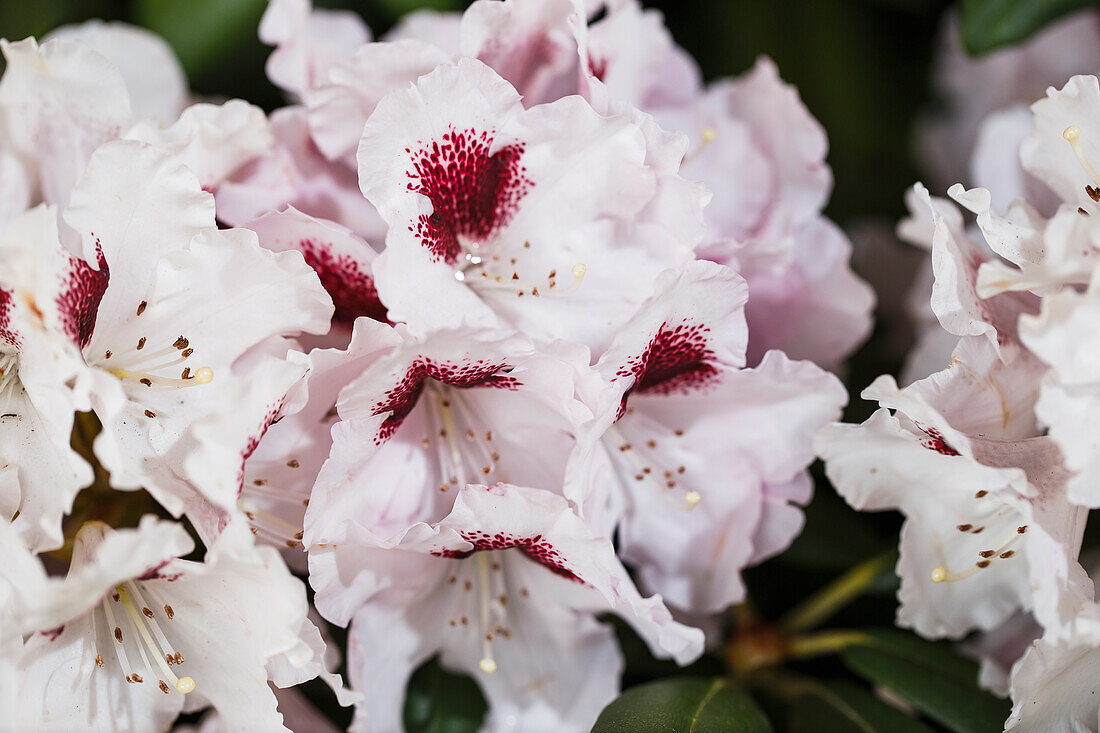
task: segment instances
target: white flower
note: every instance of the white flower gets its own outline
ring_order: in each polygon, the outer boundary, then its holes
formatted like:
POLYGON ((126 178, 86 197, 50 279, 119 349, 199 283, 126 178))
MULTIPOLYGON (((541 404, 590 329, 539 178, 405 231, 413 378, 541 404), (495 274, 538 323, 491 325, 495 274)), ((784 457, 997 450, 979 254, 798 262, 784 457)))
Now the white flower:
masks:
POLYGON ((692 241, 647 236, 636 239, 632 219, 641 215, 660 190, 660 172, 646 163, 660 152, 648 150, 644 132, 628 118, 601 116, 580 99, 573 96, 525 110, 514 88, 481 63, 464 58, 455 66, 442 66, 419 79, 416 86, 391 93, 378 104, 365 129, 359 149, 360 186, 390 225, 386 248, 374 266, 378 289, 394 320, 406 322, 415 332, 467 323, 491 326, 509 325, 537 337, 565 337, 599 348, 650 292, 658 272, 689 260, 692 241))
POLYGON ((93 481, 92 469, 70 446, 75 411, 90 409, 86 397, 66 386, 80 376, 83 362, 74 343, 46 329, 44 321, 59 323, 78 317, 71 309, 85 294, 97 292, 96 273, 83 261, 58 248, 23 259, 21 255, 50 236, 56 241, 56 213, 49 207, 39 207, 14 219, 0 237, 0 466, 0 512, 5 520, 12 520, 26 547, 37 552, 63 545, 61 522, 79 490, 93 481), (41 282, 52 288, 51 298, 36 299, 35 284, 41 282))
POLYGON ((67 578, 48 578, 41 564, 16 546, 4 530, 5 554, 17 555, 0 570, 0 585, 10 588, 10 601, 2 609, 6 629, 30 636, 14 650, 5 646, 4 670, 11 675, 4 686, 15 684, 20 704, 9 713, 20 731, 40 727, 105 731, 161 731, 180 713, 212 705, 219 711, 224 731, 284 730, 267 680, 295 684, 324 670, 310 633, 304 587, 288 572, 274 549, 250 547, 247 533, 224 532, 201 563, 176 559, 192 550, 192 543, 181 526, 146 516, 138 529, 112 530, 100 523, 85 524, 77 535, 67 578))
POLYGON ((20 272, 54 271, 33 262, 70 259, 57 240, 57 228, 39 227, 37 240, 21 242, 23 248, 3 253, 8 263, 0 280, 11 279, 9 286, 28 292, 32 302, 57 305, 41 311, 52 333, 69 339, 81 351, 84 363, 72 383, 79 400, 89 401, 104 428, 95 441, 95 454, 111 474, 112 485, 126 489, 145 487, 174 514, 183 511, 197 484, 209 500, 223 507, 234 506, 242 457, 234 461, 194 459, 210 452, 229 451, 243 457, 252 427, 264 417, 243 412, 203 437, 191 434, 194 424, 263 383, 270 387, 267 399, 250 402, 262 408, 301 376, 300 368, 283 361, 284 353, 237 363, 244 354, 278 336, 326 330, 332 303, 298 253, 275 254, 260 248, 252 231, 216 229, 211 196, 201 191, 195 176, 175 160, 147 146, 125 141, 105 144, 93 157, 86 176, 74 191, 64 219, 79 236, 87 263, 74 259, 72 274, 59 280, 21 276, 20 272), (197 469, 185 474, 184 464, 190 457, 197 469))
POLYGON ((310 568, 319 610, 339 624, 352 620, 349 661, 353 686, 367 696, 353 730, 399 732, 402 692, 410 674, 422 662, 440 651, 444 666, 473 674, 491 703, 487 730, 534 730, 587 731, 601 709, 616 695, 622 663, 610 627, 596 622, 593 614, 612 610, 632 625, 657 654, 686 664, 702 652, 702 632, 676 624, 658 597, 643 599, 616 558, 610 541, 593 533, 560 496, 544 491, 497 483, 494 487, 471 485, 461 491, 450 514, 437 524, 415 524, 388 542, 360 529, 339 545, 310 551, 310 568))
POLYGON ((148 119, 163 124, 172 124, 184 109, 189 96, 187 81, 183 68, 169 44, 161 37, 143 28, 122 23, 92 20, 81 24, 61 26, 45 36, 44 40, 62 39, 81 43, 107 59, 121 74, 129 94, 131 111, 138 120, 148 119))
POLYGON ((355 12, 312 9, 310 0, 271 0, 259 25, 259 37, 263 42, 277 47, 268 58, 266 69, 269 79, 290 94, 300 95, 316 84, 335 61, 348 56, 371 39, 370 31, 355 12))
POLYGON ((1066 474, 1057 445, 1039 432, 1034 415, 1035 388, 1044 368, 1025 353, 1008 366, 999 360, 993 347, 981 337, 961 341, 948 368, 900 391, 890 376, 879 377, 862 395, 884 406, 861 425, 830 425, 819 434, 814 447, 826 463, 826 473, 843 497, 858 510, 898 509, 907 517, 901 533, 898 572, 902 580, 898 623, 927 636, 959 637, 973 629, 993 629, 1019 608, 1031 609, 1046 627, 1064 626, 1089 582, 1076 560, 1087 512, 1066 500, 1066 474))
POLYGON ((306 545, 339 543, 350 532, 363 527, 385 538, 415 522, 437 522, 450 512, 456 493, 468 483, 507 481, 561 493, 568 460, 583 421, 591 419, 591 411, 574 396, 577 381, 589 372, 587 351, 564 344, 540 346, 514 333, 470 330, 439 331, 424 339, 414 339, 400 326, 390 339, 402 338, 393 351, 374 362, 360 360, 359 373, 342 390, 336 406, 341 420, 332 427, 332 452, 317 477, 306 518, 306 545))
POLYGON ((695 612, 717 612, 744 597, 738 570, 783 550, 801 527, 802 514, 788 503, 806 503, 813 488, 805 469, 812 459, 811 436, 823 423, 838 416, 846 395, 836 379, 809 362, 790 362, 779 352, 769 352, 758 367, 744 370, 747 335, 743 315, 746 283, 727 267, 698 261, 681 272, 668 272, 658 281, 657 292, 635 315, 596 366, 605 383, 590 441, 575 457, 567 489, 589 519, 610 535, 617 524, 623 559, 635 565, 645 586, 664 595, 674 606, 695 612), (582 497, 571 492, 583 489, 593 493, 582 497))
POLYGON ((1074 620, 1069 638, 1045 637, 1036 641, 1013 669, 1011 687, 1013 710, 1005 725, 1005 730, 1036 731, 1071 731, 1075 733, 1095 732, 1100 730, 1100 697, 1097 693, 1097 680, 1100 675, 1100 608, 1094 603, 1086 603, 1074 620))

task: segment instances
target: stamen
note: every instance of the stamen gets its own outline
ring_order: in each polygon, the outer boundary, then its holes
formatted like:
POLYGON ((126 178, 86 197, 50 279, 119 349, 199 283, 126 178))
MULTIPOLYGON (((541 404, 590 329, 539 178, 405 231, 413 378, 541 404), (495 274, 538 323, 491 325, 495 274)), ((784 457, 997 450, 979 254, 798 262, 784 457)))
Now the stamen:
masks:
POLYGON ((185 378, 173 378, 163 377, 144 372, 122 369, 110 369, 106 371, 123 380, 128 379, 135 380, 147 386, 155 385, 177 387, 183 387, 210 383, 213 379, 214 374, 212 369, 208 367, 201 367, 192 374, 185 378))
POLYGON ((1075 125, 1071 125, 1063 131, 1063 137, 1070 145, 1078 161, 1082 168, 1096 186, 1100 186, 1100 177, 1085 156, 1082 146, 1080 142, 1081 130, 1079 126, 1075 125))
POLYGON ((130 593, 126 586, 131 584, 121 584, 115 587, 120 597, 120 601, 138 631, 143 642, 155 658, 159 669, 169 681, 179 691, 185 694, 194 690, 196 682, 190 677, 177 678, 167 663, 168 650, 162 649, 155 643, 140 614, 130 597, 130 593))
POLYGON ((505 275, 492 273, 487 267, 483 258, 474 256, 466 255, 467 266, 454 272, 456 280, 467 283, 471 287, 476 289, 505 290, 516 293, 518 298, 528 294, 534 297, 562 297, 571 295, 579 290, 587 271, 586 264, 576 263, 570 270, 574 282, 567 288, 558 288, 556 279, 557 271, 552 269, 544 285, 524 280, 514 271, 505 275))
POLYGON ((682 161, 681 165, 685 165, 697 159, 717 137, 717 131, 712 126, 707 126, 702 129, 700 133, 700 141, 696 148, 687 155, 682 161))
POLYGON ((938 566, 931 572, 931 579, 934 583, 959 581, 969 577, 989 566, 995 559, 1007 559, 1014 556, 1015 551, 1008 549, 1016 543, 1026 530, 1026 524, 1013 530, 1012 534, 995 549, 979 551, 978 555, 982 558, 965 570, 957 573, 950 572, 943 566, 938 566))
POLYGON ((124 673, 124 676, 127 682, 134 682, 133 676, 134 672, 127 655, 125 646, 122 641, 122 635, 120 629, 117 623, 109 602, 104 598, 102 605, 108 624, 109 628, 113 629, 114 637, 117 643, 116 650, 120 665, 124 673))
MULTIPOLYGON (((671 470, 664 471, 664 481, 659 480, 652 467, 644 464, 642 458, 639 454, 640 448, 626 439, 617 427, 613 426, 607 429, 604 437, 615 450, 612 454, 624 457, 629 463, 633 470, 629 472, 637 482, 647 480, 651 485, 659 489, 661 494, 671 499, 672 494, 670 490, 676 487, 678 483, 671 477, 684 473, 681 466, 677 466, 675 475, 671 470)), ((701 494, 693 489, 683 493, 683 503, 673 500, 674 504, 681 510, 692 510, 703 500, 701 494)), ((653 449, 657 447, 656 441, 648 439, 645 443, 646 448, 653 449)))

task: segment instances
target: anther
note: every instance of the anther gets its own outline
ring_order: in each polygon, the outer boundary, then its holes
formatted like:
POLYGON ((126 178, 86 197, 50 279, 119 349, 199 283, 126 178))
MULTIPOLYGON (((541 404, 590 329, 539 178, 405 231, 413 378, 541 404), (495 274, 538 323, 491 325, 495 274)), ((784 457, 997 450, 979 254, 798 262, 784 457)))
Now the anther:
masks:
POLYGON ((148 305, 147 301, 142 300, 136 310, 136 315, 138 316, 142 315, 148 305))

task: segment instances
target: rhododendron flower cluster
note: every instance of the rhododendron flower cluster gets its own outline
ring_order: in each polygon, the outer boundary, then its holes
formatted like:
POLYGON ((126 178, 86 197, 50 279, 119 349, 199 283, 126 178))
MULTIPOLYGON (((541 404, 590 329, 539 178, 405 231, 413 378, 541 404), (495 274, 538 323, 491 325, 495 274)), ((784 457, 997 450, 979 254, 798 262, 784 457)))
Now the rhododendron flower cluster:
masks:
MULTIPOLYGON (((1091 576, 1077 559, 1089 511, 1100 506, 1096 472, 1100 462, 1096 412, 1100 380, 1095 360, 1100 208, 1100 84, 1095 76, 1072 76, 1013 119, 1022 134, 1009 136, 1005 115, 991 115, 981 127, 974 172, 1000 172, 984 178, 991 188, 951 186, 948 199, 935 198, 919 183, 909 195, 910 217, 899 226, 903 236, 929 247, 934 278, 930 303, 940 336, 955 345, 944 368, 901 388, 890 375, 879 376, 862 394, 880 408, 861 425, 837 423, 821 430, 814 443, 836 488, 855 509, 897 509, 906 517, 900 535, 898 624, 929 638, 957 639, 981 631, 967 646, 982 662, 981 682, 1014 702, 1005 729, 1029 731, 1095 730, 1100 712, 1094 685, 1100 666, 1099 608, 1091 576)), ((1077 29, 1095 34, 1094 17, 1077 29)))
MULTIPOLYGON (((378 42, 354 14, 311 9, 306 0, 272 0, 257 31, 273 49, 266 70, 289 103, 269 115, 244 101, 194 102, 172 53, 160 39, 130 26, 96 23, 61 29, 45 39, 0 42, 7 64, 0 85, 0 515, 0 728, 153 732, 204 708, 219 731, 282 730, 301 702, 289 688, 319 676, 354 710, 354 731, 399 731, 409 675, 428 658, 473 678, 489 702, 487 730, 585 731, 619 690, 623 657, 606 614, 620 616, 657 656, 687 665, 703 653, 705 634, 687 621, 722 612, 745 597, 740 571, 784 550, 801 528, 815 431, 839 416, 847 394, 831 373, 870 331, 871 291, 848 270, 849 241, 822 213, 831 185, 824 132, 765 58, 743 77, 704 85, 692 59, 672 41, 659 15, 632 1, 478 0, 462 15, 414 13, 378 42), (338 675, 317 610, 325 622, 348 627, 346 684, 338 675)), ((1088 391, 1096 380, 1056 354, 1089 301, 1087 257, 1068 273, 1020 249, 1014 285, 979 277, 978 290, 998 289, 996 308, 974 293, 977 264, 942 214, 936 235, 957 283, 948 315, 966 338, 968 370, 920 395, 877 388, 912 419, 877 415, 882 442, 908 446, 913 467, 960 461, 989 498, 947 502, 988 536, 1027 526, 998 549, 997 569, 951 589, 996 588, 996 598, 942 620, 935 598, 914 592, 913 613, 931 633, 986 627, 1017 607, 1033 608, 1044 623, 1085 623, 1074 609, 1031 603, 1026 569, 1041 583, 1069 582, 1091 448, 1058 437, 1089 417, 1059 407, 1066 390, 1088 391), (1044 387, 1012 405, 996 435, 936 408, 943 390, 965 393, 988 375, 1044 387), (1026 290, 1081 284, 1041 303, 1026 290), (1034 398, 1053 436, 1035 437, 1034 398)), ((952 536, 941 513, 920 520, 924 536, 952 536)), ((1076 195, 1080 171, 1058 163, 1050 169, 1076 195)), ((1084 237, 1089 220, 1068 210, 1069 230, 1084 237)), ((1000 421, 990 386, 985 417, 1000 421)), ((1080 113, 1084 146, 1098 142, 1080 113)), ((957 571, 967 548, 942 559, 957 571)))

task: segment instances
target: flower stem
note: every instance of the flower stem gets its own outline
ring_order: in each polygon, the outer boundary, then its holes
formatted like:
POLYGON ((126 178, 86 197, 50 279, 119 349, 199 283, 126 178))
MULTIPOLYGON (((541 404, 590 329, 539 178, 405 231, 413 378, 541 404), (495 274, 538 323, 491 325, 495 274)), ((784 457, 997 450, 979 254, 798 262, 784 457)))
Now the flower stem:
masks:
POLYGON ((804 659, 833 653, 854 645, 867 644, 873 640, 867 635, 858 631, 843 630, 823 632, 806 636, 797 636, 788 640, 786 647, 786 654, 788 658, 804 659))
POLYGON ((789 634, 805 631, 814 628, 857 597, 863 594, 880 573, 889 568, 896 562, 897 556, 895 549, 872 558, 854 567, 814 594, 788 613, 780 622, 781 629, 789 634))

